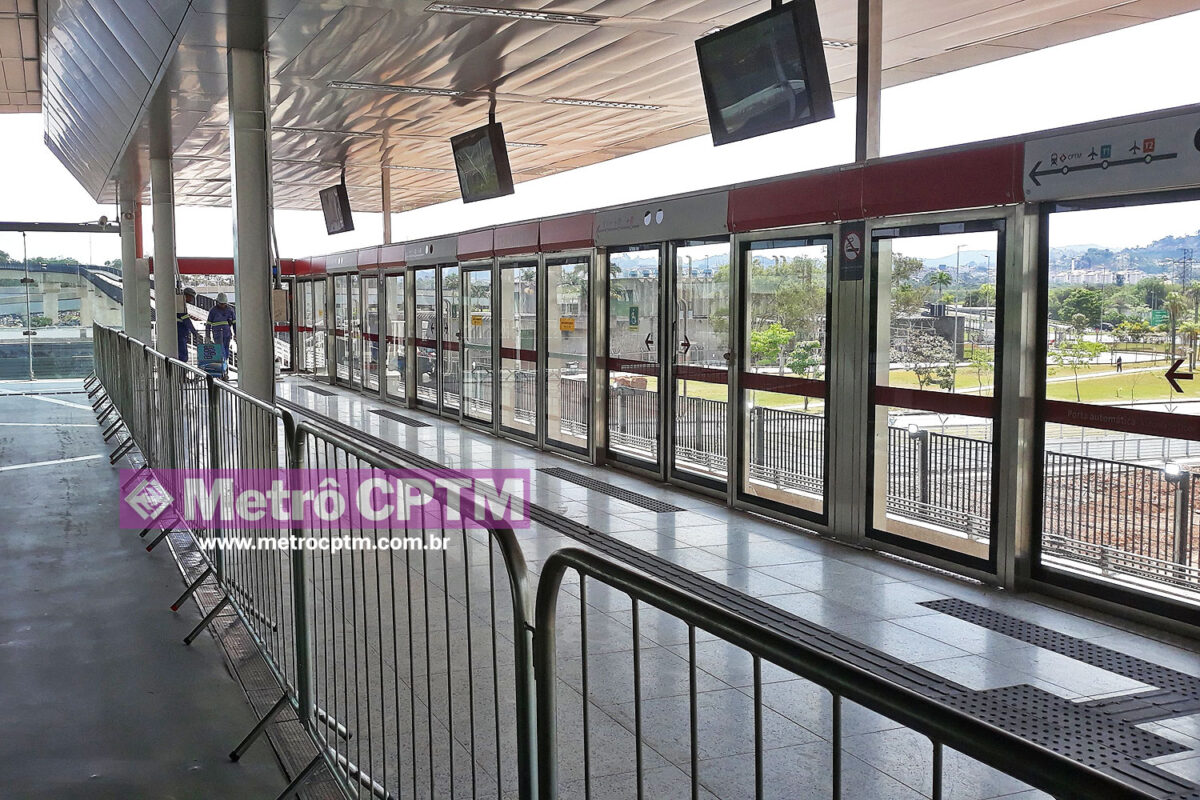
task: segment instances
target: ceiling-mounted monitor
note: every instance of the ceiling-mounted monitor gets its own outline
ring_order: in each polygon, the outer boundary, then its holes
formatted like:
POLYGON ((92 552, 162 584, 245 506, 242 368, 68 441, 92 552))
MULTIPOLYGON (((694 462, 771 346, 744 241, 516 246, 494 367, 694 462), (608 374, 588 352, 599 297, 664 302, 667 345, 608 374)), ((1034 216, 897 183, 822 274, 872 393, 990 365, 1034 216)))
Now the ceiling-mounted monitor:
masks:
POLYGON ((511 194, 515 191, 501 123, 490 123, 484 126, 452 137, 451 143, 463 202, 468 203, 511 194))
POLYGON ((344 182, 321 190, 319 194, 322 208, 324 215, 327 233, 331 235, 354 230, 347 190, 344 182))
POLYGON ((721 145, 834 117, 832 95, 814 0, 795 0, 698 40, 696 44, 700 72, 714 145, 721 145))

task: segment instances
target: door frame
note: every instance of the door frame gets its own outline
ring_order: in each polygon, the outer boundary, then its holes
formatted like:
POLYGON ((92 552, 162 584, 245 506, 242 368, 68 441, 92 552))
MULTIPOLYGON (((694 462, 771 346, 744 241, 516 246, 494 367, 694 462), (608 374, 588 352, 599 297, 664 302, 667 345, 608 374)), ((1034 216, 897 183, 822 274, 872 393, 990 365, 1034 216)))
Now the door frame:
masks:
MULTIPOLYGON (((544 399, 540 390, 545 380, 543 365, 545 347, 541 344, 545 332, 541 330, 544 323, 541 305, 541 297, 544 290, 543 260, 540 254, 533 253, 501 257, 494 260, 493 283, 493 299, 500 324, 496 325, 493 338, 497 369, 494 380, 495 414, 495 431, 497 435, 527 444, 541 447, 543 442, 543 415, 544 399), (533 266, 536 283, 535 291, 534 358, 535 385, 534 431, 530 433, 504 424, 502 416, 503 351, 500 334, 506 323, 503 317, 503 296, 497 300, 497 291, 503 292, 502 276, 505 269, 516 269, 522 266, 533 266)), ((520 363, 524 359, 510 359, 520 363)))
POLYGON ((436 409, 439 416, 462 422, 461 403, 462 319, 462 271, 458 262, 447 262, 434 265, 436 280, 436 307, 435 324, 437 328, 437 341, 438 345, 435 362, 437 366, 438 376, 436 409), (445 359, 446 332, 448 328, 443 313, 445 308, 444 271, 449 268, 457 269, 459 278, 456 294, 452 299, 456 301, 457 308, 458 338, 457 347, 450 350, 455 355, 445 359), (445 367, 446 362, 457 364, 459 404, 457 408, 447 407, 445 399, 445 379, 447 371, 445 367))
POLYGON ((408 408, 412 406, 412 394, 410 376, 413 367, 411 347, 412 343, 410 318, 411 292, 407 290, 410 280, 407 268, 386 268, 379 272, 380 283, 381 335, 385 345, 384 357, 381 361, 380 382, 381 398, 408 408), (391 298, 388 289, 388 278, 399 277, 403 280, 406 291, 402 292, 402 301, 404 308, 404 334, 399 341, 393 341, 388 331, 389 316, 388 311, 391 307, 391 298), (404 351, 405 361, 403 380, 404 395, 400 396, 388 393, 387 382, 387 365, 395 352, 404 351))
MULTIPOLYGON (((863 487, 864 529, 861 537, 871 548, 909 558, 994 584, 1003 580, 1011 560, 1007 555, 1013 545, 1014 532, 1021 523, 1012 517, 1018 492, 1019 444, 1015 435, 1019 418, 1019 405, 1005 392, 1021 354, 1019 348, 1012 347, 1011 332, 1022 309, 1006 309, 1012 289, 1009 279, 1022 260, 1021 225, 1015 205, 868 219, 864 249, 868 256, 865 299, 869 319, 867 349, 865 480, 863 487), (995 339, 999 357, 994 360, 993 383, 991 504, 988 559, 981 559, 946 548, 874 529, 875 494, 866 488, 874 483, 876 439, 875 404, 875 348, 878 335, 878 269, 874 246, 876 232, 973 222, 1003 224, 997 238, 995 339)), ((939 235, 934 229, 928 235, 939 235)))
POLYGON ((406 287, 411 298, 406 308, 412 312, 411 321, 407 326, 411 332, 409 338, 412 343, 411 355, 414 362, 409 374, 415 376, 412 388, 408 390, 415 407, 437 414, 439 406, 441 377, 438 373, 438 354, 440 350, 440 336, 439 315, 440 311, 439 294, 440 275, 436 265, 421 265, 407 267, 406 287), (433 316, 430 323, 432 339, 422 336, 417 336, 420 321, 417 317, 417 275, 425 270, 433 275, 433 299, 432 304, 433 316), (423 347, 433 350, 433 381, 434 399, 430 401, 421 397, 418 384, 420 373, 420 368, 418 352, 423 347), (432 341, 432 346, 419 344, 418 341, 427 343, 432 341))
POLYGON ((459 351, 460 399, 461 423, 472 428, 490 432, 495 431, 499 407, 497 400, 496 369, 496 344, 498 331, 495 323, 495 259, 490 258, 459 262, 460 274, 460 328, 461 334, 459 351), (489 281, 489 351, 492 374, 490 398, 491 421, 484 420, 467 415, 462 388, 466 382, 466 363, 467 357, 466 334, 469 315, 467 289, 467 273, 487 273, 489 281))
POLYGON ((382 288, 380 284, 380 273, 376 270, 359 274, 359 293, 361 329, 360 334, 361 351, 359 359, 362 377, 360 391, 369 396, 382 397, 382 388, 380 370, 382 362, 379 356, 382 352, 381 346, 382 330, 380 325, 382 308, 382 288), (366 327, 365 323, 368 318, 366 282, 372 279, 375 283, 376 302, 375 319, 376 352, 377 356, 374 374, 376 384, 373 389, 366 384, 369 373, 367 355, 369 351, 366 327))
MULTIPOLYGON (((593 410, 593 383, 598 375, 593 366, 595 362, 595 342, 594 327, 598 324, 595 303, 597 272, 597 253, 595 249, 581 249, 542 253, 539 263, 539 287, 543 287, 539 314, 544 323, 539 328, 539 375, 544 382, 539 393, 541 404, 539 415, 540 445, 542 449, 575 458, 585 458, 592 462, 596 443, 595 418, 593 410), (584 359, 584 369, 588 382, 585 398, 584 414, 588 422, 588 431, 585 445, 579 448, 551 440, 549 433, 549 400, 548 381, 550 314, 550 296, 551 288, 548 281, 549 263, 567 261, 575 259, 587 262, 587 282, 588 322, 587 350, 584 359)), ((607 294, 607 280, 603 286, 607 294)))

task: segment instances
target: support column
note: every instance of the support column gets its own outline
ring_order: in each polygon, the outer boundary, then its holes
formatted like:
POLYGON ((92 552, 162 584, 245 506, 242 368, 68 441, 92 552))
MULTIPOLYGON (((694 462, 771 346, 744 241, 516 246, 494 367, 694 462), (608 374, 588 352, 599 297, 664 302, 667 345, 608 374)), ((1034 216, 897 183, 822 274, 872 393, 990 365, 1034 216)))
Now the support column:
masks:
POLYGON ((882 0, 858 0, 857 72, 856 163, 880 157, 880 114, 882 58, 882 0))
POLYGON ((228 52, 228 75, 230 118, 231 186, 233 217, 235 282, 237 318, 237 359, 238 381, 242 390, 265 402, 273 402, 274 386, 273 328, 271 314, 271 293, 272 283, 270 249, 268 134, 264 53, 260 50, 231 47, 228 52))
POLYGON ((149 278, 139 267, 138 262, 140 258, 137 225, 140 216, 136 194, 136 181, 123 179, 118 186, 120 211, 122 282, 122 317, 124 330, 131 337, 143 342, 149 342, 151 337, 150 319, 149 278))
POLYGON ((150 158, 151 188, 153 212, 153 267, 155 291, 156 335, 155 347, 159 352, 172 357, 177 355, 175 316, 175 289, 178 273, 176 257, 172 162, 168 156, 150 158))
POLYGON ((390 179, 390 171, 385 167, 381 167, 382 206, 383 234, 383 244, 390 244, 393 242, 392 235, 392 221, 391 217, 392 199, 392 195, 390 179))

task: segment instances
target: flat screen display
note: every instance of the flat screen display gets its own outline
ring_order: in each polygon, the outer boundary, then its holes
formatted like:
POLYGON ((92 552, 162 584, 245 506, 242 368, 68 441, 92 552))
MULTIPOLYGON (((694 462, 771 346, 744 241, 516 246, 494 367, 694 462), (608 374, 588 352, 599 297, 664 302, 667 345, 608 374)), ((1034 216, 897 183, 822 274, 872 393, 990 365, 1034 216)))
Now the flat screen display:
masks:
POLYGON ((814 0, 795 0, 790 3, 739 23, 697 41, 696 46, 702 82, 714 145, 721 145, 834 117, 831 90, 814 0))
POLYGON ((484 126, 453 137, 451 142, 463 202, 468 203, 511 194, 515 191, 506 148, 502 125, 498 123, 491 123, 484 126))
POLYGON ((354 230, 354 226, 347 191, 344 184, 339 184, 319 191, 319 194, 327 231, 327 234, 331 235, 354 230))

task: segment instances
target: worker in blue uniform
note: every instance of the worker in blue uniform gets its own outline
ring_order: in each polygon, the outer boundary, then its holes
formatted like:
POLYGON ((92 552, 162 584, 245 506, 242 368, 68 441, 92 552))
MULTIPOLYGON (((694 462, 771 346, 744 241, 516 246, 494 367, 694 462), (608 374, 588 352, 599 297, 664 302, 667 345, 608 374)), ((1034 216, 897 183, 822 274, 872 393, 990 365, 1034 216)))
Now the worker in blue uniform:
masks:
POLYGON ((222 345, 226 360, 228 360, 230 352, 230 346, 236 333, 236 324, 235 309, 228 303, 228 299, 225 293, 218 293, 216 300, 216 304, 209 312, 206 329, 212 340, 222 345))
MULTIPOLYGON (((196 330, 190 315, 186 308, 182 311, 177 312, 177 333, 178 359, 184 363, 188 363, 188 345, 193 342, 199 344, 203 339, 196 330)), ((185 304, 194 305, 196 300, 196 290, 188 286, 184 291, 185 304)))

